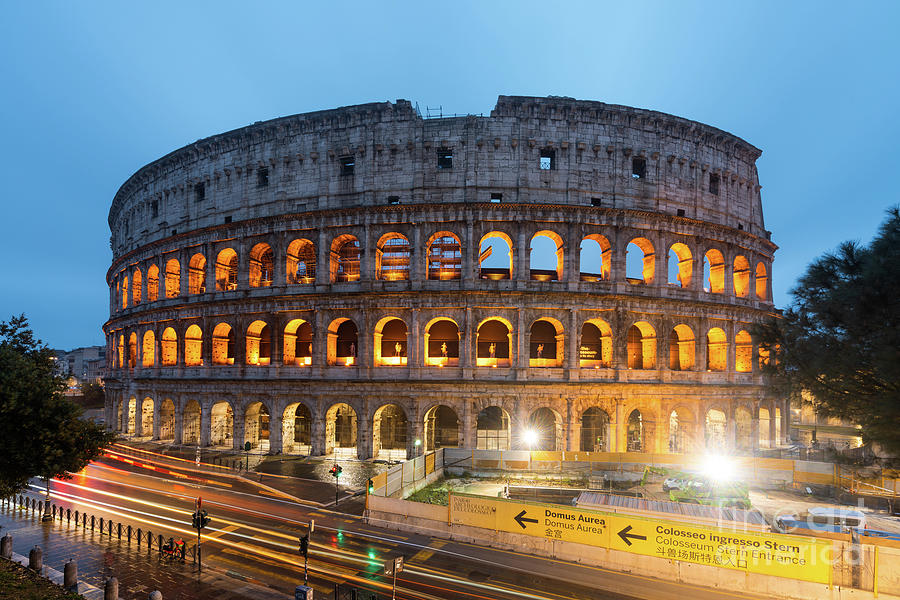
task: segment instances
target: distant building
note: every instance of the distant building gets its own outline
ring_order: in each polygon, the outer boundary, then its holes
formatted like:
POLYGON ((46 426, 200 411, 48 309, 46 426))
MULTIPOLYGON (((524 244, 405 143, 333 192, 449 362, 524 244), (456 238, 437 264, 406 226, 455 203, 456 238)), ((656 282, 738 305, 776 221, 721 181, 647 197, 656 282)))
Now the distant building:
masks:
POLYGON ((102 383, 101 371, 106 359, 106 348, 102 346, 90 346, 74 349, 70 351, 55 350, 60 372, 64 376, 74 379, 76 387, 83 383, 102 383))

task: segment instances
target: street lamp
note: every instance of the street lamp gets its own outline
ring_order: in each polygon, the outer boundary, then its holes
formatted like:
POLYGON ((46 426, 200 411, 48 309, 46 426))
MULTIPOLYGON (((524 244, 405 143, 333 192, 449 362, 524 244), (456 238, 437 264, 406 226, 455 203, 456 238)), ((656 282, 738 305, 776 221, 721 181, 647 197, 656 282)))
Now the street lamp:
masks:
POLYGON ((421 439, 417 438, 414 442, 415 450, 415 455, 419 457, 419 449, 422 444, 422 443, 421 439))

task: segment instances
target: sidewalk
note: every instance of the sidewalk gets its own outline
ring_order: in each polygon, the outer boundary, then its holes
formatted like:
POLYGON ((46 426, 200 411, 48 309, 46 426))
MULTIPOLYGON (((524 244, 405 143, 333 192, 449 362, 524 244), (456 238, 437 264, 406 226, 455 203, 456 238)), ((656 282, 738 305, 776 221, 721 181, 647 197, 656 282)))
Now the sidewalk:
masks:
POLYGON ((80 593, 88 592, 89 599, 98 598, 92 588, 103 591, 107 577, 115 576, 119 583, 119 597, 123 600, 146 600, 152 590, 160 590, 165 600, 238 600, 250 597, 266 600, 286 600, 290 595, 229 577, 219 571, 204 567, 202 574, 198 576, 192 563, 159 563, 156 552, 116 539, 82 528, 61 526, 59 521, 50 524, 41 522, 38 518, 15 509, 4 509, 0 510, 0 536, 9 533, 13 538, 13 551, 24 559, 34 545, 41 546, 46 574, 52 574, 52 570, 62 572, 67 561, 73 559, 77 562, 80 593))

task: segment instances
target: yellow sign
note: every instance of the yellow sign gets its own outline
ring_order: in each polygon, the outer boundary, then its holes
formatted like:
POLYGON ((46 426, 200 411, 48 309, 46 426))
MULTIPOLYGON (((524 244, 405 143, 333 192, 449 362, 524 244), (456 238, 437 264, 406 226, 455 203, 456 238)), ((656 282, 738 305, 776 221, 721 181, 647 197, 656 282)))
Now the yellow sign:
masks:
POLYGON ((770 533, 750 532, 691 525, 675 522, 548 504, 515 501, 463 494, 451 494, 449 505, 450 523, 584 544, 642 555, 689 562, 820 583, 830 583, 830 542, 807 537, 770 533))

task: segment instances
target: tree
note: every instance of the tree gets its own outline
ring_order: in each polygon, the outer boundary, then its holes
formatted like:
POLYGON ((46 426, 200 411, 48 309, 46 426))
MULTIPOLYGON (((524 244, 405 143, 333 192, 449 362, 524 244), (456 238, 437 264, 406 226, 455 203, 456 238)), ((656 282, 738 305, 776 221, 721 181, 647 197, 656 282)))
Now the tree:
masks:
POLYGON ((114 434, 108 433, 100 426, 80 418, 83 411, 63 395, 65 380, 58 372, 51 350, 34 338, 25 316, 21 315, 6 321, 0 321, 0 445, 0 496, 4 497, 20 492, 32 477, 53 478, 68 478, 68 472, 77 472, 101 454, 103 448, 115 440, 114 434))
POLYGON ((843 242, 834 253, 827 253, 813 262, 791 292, 793 301, 782 317, 759 327, 755 332, 762 346, 777 349, 777 360, 766 368, 773 374, 772 383, 777 392, 797 399, 812 398, 819 414, 843 418, 861 424, 863 441, 877 443, 891 453, 900 454, 900 207, 892 207, 873 241, 866 247, 854 242, 843 242))
POLYGON ((103 386, 98 383, 86 382, 81 384, 82 402, 82 406, 89 408, 102 407, 105 403, 105 392, 103 386))

